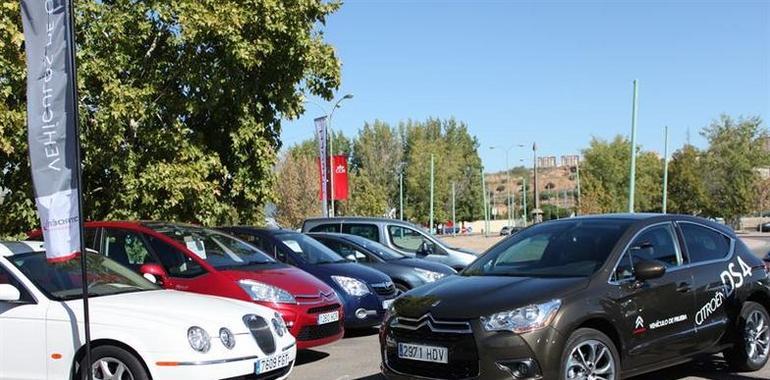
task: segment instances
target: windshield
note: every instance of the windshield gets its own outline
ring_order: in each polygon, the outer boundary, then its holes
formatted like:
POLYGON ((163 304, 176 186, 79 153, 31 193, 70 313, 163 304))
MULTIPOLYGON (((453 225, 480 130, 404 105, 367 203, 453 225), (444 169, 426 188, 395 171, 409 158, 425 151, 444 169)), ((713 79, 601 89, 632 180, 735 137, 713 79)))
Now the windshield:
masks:
POLYGON ((279 233, 276 236, 286 247, 298 255, 302 261, 311 264, 322 264, 350 262, 341 256, 316 240, 303 234, 297 233, 279 233))
POLYGON ((469 266, 462 274, 466 276, 485 276, 562 277, 588 277, 603 265, 620 237, 632 222, 624 220, 571 220, 573 221, 551 222, 535 226, 521 232, 497 245, 469 266))
POLYGON ((407 257, 392 249, 381 244, 365 238, 351 236, 349 238, 350 240, 368 250, 380 258, 386 261, 399 260, 407 257))
POLYGON ((215 268, 221 269, 246 266, 277 263, 276 261, 250 244, 234 237, 218 231, 194 226, 164 225, 150 225, 154 230, 167 236, 184 245, 189 251, 203 259, 215 268))
MULTIPOLYGON (((7 259, 36 285, 47 296, 51 299, 61 301, 82 298, 82 282, 80 256, 68 261, 60 263, 49 263, 43 253, 29 253, 11 256, 7 259)), ((88 293, 90 297, 110 295, 140 291, 156 290, 160 288, 129 269, 110 259, 98 254, 90 253, 87 256, 88 284, 88 293)))

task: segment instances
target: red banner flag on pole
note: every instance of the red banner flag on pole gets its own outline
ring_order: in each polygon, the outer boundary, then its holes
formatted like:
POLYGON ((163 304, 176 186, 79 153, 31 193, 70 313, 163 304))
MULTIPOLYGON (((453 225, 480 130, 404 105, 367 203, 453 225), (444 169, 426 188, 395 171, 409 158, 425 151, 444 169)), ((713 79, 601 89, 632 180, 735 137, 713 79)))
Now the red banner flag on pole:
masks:
MULTIPOLYGON (((347 156, 341 155, 332 156, 330 163, 328 156, 326 160, 328 164, 327 167, 334 179, 334 188, 333 195, 330 187, 330 181, 324 181, 322 175, 320 178, 320 184, 319 199, 322 201, 326 200, 327 202, 333 196, 335 201, 342 200, 347 200, 349 195, 348 174, 348 169, 347 156), (326 184, 326 191, 323 191, 326 184)), ((319 168, 319 172, 323 172, 323 168, 321 165, 321 160, 318 158, 316 162, 319 168)))
POLYGON ((334 178, 334 187, 333 196, 335 201, 340 200, 347 200, 349 195, 348 176, 348 165, 347 156, 341 155, 337 155, 332 158, 333 159, 331 167, 334 178))

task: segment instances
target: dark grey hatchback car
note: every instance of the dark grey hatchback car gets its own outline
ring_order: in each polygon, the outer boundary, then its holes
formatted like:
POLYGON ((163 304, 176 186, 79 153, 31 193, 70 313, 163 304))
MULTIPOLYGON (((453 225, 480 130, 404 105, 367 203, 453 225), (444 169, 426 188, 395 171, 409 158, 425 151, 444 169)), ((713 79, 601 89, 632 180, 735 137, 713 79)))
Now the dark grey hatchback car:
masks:
POLYGON ((679 364, 700 354, 723 353, 730 367, 743 371, 757 370, 766 365, 770 351, 770 315, 770 280, 767 268, 729 228, 703 219, 685 216, 637 214, 582 217, 549 222, 530 227, 498 243, 458 275, 452 276, 410 291, 393 303, 380 330, 382 370, 389 379, 439 378, 444 379, 578 379, 615 380, 679 364))

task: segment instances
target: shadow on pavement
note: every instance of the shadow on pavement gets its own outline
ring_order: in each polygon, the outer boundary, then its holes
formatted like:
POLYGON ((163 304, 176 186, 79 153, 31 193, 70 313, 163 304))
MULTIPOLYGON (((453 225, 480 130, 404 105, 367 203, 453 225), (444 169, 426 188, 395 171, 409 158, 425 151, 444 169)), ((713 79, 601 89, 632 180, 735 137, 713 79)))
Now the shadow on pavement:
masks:
POLYGON ((729 372, 727 364, 720 356, 707 357, 685 364, 659 371, 631 378, 630 380, 676 380, 689 377, 696 377, 708 380, 756 380, 760 377, 745 376, 740 374, 729 372))
POLYGON ((375 375, 371 375, 363 377, 361 377, 354 380, 383 380, 385 379, 384 376, 383 376, 379 374, 373 374, 375 375))
POLYGON ((352 338, 365 337, 375 335, 379 332, 378 328, 362 328, 360 329, 346 329, 345 333, 344 338, 352 338))
POLYGON ((323 352, 307 349, 303 350, 298 350, 295 365, 299 366, 316 362, 321 360, 331 355, 330 354, 323 352))

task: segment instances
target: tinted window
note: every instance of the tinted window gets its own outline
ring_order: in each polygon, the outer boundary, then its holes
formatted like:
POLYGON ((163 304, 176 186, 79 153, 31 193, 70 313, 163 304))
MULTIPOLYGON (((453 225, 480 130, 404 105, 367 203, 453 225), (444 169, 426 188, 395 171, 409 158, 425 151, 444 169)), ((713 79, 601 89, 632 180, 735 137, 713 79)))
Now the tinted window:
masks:
POLYGON ((391 225, 388 228, 389 237, 394 246, 409 252, 416 252, 419 248, 424 239, 426 240, 422 234, 415 230, 407 227, 391 225))
POLYGON ((33 302, 33 298, 27 291, 25 287, 11 274, 4 268, 0 264, 0 284, 5 284, 14 286, 20 292, 20 296, 19 301, 26 302, 33 302))
POLYGON ((95 251, 99 251, 99 245, 96 239, 98 228, 86 228, 84 232, 84 242, 87 249, 91 249, 95 251))
POLYGON ((310 264, 326 264, 331 263, 348 262, 344 258, 316 240, 303 234, 297 233, 279 233, 274 236, 283 243, 284 247, 292 251, 303 261, 310 264))
POLYGON ((161 233, 185 246, 187 250, 217 268, 226 268, 275 263, 273 259, 255 247, 235 237, 215 230, 192 226, 166 224, 151 226, 156 231, 161 233))
POLYGON ((360 236, 373 241, 379 241, 380 237, 379 234, 379 230, 378 226, 371 224, 344 224, 342 227, 342 233, 360 236))
POLYGON ((123 265, 136 269, 143 264, 148 263, 155 263, 156 261, 151 255, 141 238, 140 234, 128 230, 112 229, 104 229, 104 246, 101 254, 123 265))
POLYGON ((194 260, 182 252, 171 245, 157 238, 150 236, 148 239, 150 245, 157 255, 168 274, 173 277, 190 278, 204 274, 206 271, 194 260))
POLYGON ((404 255, 390 248, 383 245, 378 242, 373 241, 360 237, 352 236, 347 238, 361 246, 362 246, 370 252, 382 259, 387 261, 392 260, 397 260, 405 258, 404 255))
POLYGON ((628 227, 629 222, 622 220, 573 220, 575 221, 551 222, 535 226, 519 233, 497 245, 469 266, 462 274, 466 276, 511 276, 534 277, 583 277, 591 275, 603 265, 620 237, 628 227))
POLYGON ((253 234, 243 233, 230 233, 234 236, 253 245, 258 248, 266 252, 267 252, 267 246, 265 240, 263 238, 253 234))
POLYGON ((340 232, 340 228, 339 224, 335 223, 336 224, 322 224, 311 228, 309 232, 333 232, 338 233, 340 232))
POLYGON ((637 262, 644 260, 657 260, 665 263, 667 267, 674 267, 682 264, 682 255, 676 242, 673 227, 669 224, 655 226, 643 231, 639 236, 635 238, 620 260, 613 276, 613 281, 622 281, 634 278, 634 267, 637 262))
POLYGON ((690 262, 695 263, 723 259, 730 253, 731 239, 725 235, 714 230, 694 224, 688 223, 681 223, 680 227, 682 231, 690 262))
MULTIPOLYGON (((80 256, 61 263, 48 263, 43 253, 32 253, 12 256, 10 260, 22 273, 50 298, 60 300, 78 299, 82 297, 82 282, 80 256)), ((89 297, 158 289, 158 287, 132 271, 116 262, 98 254, 88 254, 87 257, 89 297)))
POLYGON ((682 263, 681 254, 676 243, 673 228, 669 223, 664 225, 656 226, 647 229, 634 239, 629 249, 631 254, 634 259, 649 260, 657 260, 665 263, 667 267, 679 266, 682 263))
POLYGON ((316 239, 326 246, 344 258, 353 261, 366 263, 371 261, 367 255, 357 249, 353 245, 343 242, 335 240, 329 239, 316 239))

